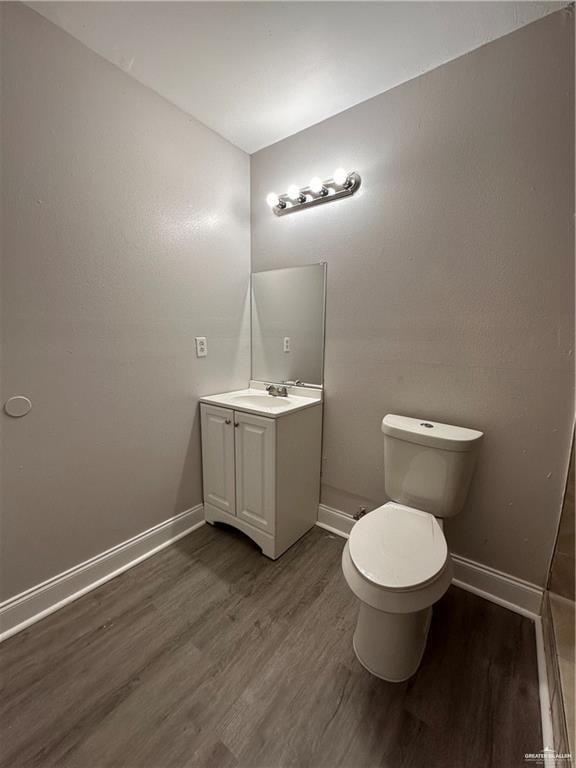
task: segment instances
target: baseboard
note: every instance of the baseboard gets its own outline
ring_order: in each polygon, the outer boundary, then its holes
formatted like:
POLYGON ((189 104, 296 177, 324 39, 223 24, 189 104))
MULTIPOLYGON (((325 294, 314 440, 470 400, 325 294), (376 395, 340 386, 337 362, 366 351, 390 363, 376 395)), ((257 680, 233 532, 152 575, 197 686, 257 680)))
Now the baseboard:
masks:
POLYGON ((504 607, 533 619, 538 618, 541 613, 543 589, 535 585, 513 576, 455 554, 453 554, 454 571, 453 584, 494 602, 504 607))
MULTIPOLYGON (((454 566, 453 584, 509 609, 533 619, 540 616, 543 592, 541 588, 513 576, 455 554, 452 555, 454 566)), ((317 526, 347 538, 355 522, 351 516, 325 505, 319 505, 317 526)))
POLYGON ((552 768, 556 765, 554 743, 554 732, 551 705, 551 699, 544 638, 542 620, 539 615, 534 618, 535 627, 538 673, 541 722, 543 748, 542 751, 542 758, 545 768, 552 768))
POLYGON ((355 522, 355 520, 349 515, 333 508, 321 504, 318 508, 318 514, 317 525, 322 528, 336 534, 347 538, 355 522))
MULTIPOLYGON (((551 735, 547 743, 554 745, 555 754, 564 755, 570 753, 570 741, 568 732, 571 724, 568 722, 566 709, 565 694, 571 695, 564 688, 559 666, 558 645, 558 625, 554 622, 551 597, 556 601, 569 603, 573 611, 573 602, 547 591, 544 594, 542 615, 540 625, 540 636, 537 635, 539 659, 539 666, 543 668, 547 683, 549 703, 549 712, 551 719, 551 735)), ((563 768, 570 768, 574 766, 574 760, 575 754, 571 760, 564 759, 558 760, 558 765, 562 764, 563 768)))
POLYGON ((88 560, 0 604, 0 642, 15 634, 132 567, 183 537, 204 523, 204 515, 203 504, 183 512, 88 560))

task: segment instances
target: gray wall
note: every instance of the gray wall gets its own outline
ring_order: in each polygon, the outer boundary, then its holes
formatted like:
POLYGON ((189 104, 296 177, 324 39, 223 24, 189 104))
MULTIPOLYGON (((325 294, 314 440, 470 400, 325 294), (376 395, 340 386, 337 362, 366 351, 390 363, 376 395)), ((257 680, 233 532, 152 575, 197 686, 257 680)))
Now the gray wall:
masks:
POLYGON ((252 158, 252 265, 255 270, 326 260, 328 265, 323 502, 352 513, 358 504, 376 505, 385 501, 380 421, 388 411, 478 428, 486 432, 480 464, 466 510, 446 526, 449 542, 454 552, 544 586, 558 522, 568 458, 573 409, 572 382, 573 354, 573 19, 563 10, 257 153, 252 158), (305 183, 314 175, 328 176, 340 165, 359 171, 364 180, 356 196, 278 219, 264 203, 267 192, 305 183))
POLYGON ((4 4, 2 124, 4 393, 30 395, 34 405, 30 415, 17 421, 1 415, 4 444, 2 596, 13 595, 202 501, 197 395, 245 385, 249 375, 247 295, 249 268, 249 157, 108 63, 24 5, 4 4), (194 357, 193 336, 208 336, 209 357, 201 361, 194 357))

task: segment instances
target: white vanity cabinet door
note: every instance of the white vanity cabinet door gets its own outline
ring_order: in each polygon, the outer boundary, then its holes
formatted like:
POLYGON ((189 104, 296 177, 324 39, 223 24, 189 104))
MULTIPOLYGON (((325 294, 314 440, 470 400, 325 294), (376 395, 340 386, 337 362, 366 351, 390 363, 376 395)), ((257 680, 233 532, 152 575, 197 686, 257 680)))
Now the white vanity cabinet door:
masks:
POLYGON ((201 404, 201 412, 204 500, 231 515, 235 515, 235 467, 234 444, 234 412, 228 409, 209 405, 201 404))
POLYGON ((236 488, 236 511, 237 517, 266 532, 274 534, 275 520, 275 435, 276 425, 274 419, 262 417, 235 411, 236 488))

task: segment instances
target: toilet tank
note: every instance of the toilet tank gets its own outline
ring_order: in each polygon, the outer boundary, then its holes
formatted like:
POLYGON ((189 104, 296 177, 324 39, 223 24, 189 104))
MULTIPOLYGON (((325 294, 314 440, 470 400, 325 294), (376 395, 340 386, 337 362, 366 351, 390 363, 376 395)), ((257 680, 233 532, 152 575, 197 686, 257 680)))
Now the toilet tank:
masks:
POLYGON ((392 500, 430 513, 439 518, 451 517, 459 513, 465 502, 474 471, 478 449, 484 433, 475 430, 407 417, 389 414, 383 418, 385 486, 386 493, 392 500))

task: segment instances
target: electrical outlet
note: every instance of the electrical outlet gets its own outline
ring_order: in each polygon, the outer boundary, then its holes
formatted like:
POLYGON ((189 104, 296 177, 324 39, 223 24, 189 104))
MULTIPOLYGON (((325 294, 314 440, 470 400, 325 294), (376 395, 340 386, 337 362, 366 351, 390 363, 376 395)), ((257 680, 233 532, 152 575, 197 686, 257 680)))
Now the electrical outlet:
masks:
POLYGON ((290 337, 284 337, 283 342, 283 352, 286 353, 290 353, 291 351, 291 341, 290 337))
POLYGON ((195 337, 196 355, 198 357, 206 357, 208 353, 207 345, 207 341, 206 337, 195 337))

